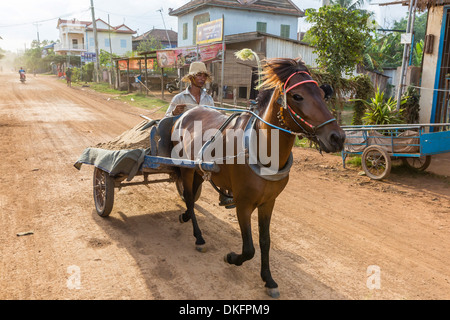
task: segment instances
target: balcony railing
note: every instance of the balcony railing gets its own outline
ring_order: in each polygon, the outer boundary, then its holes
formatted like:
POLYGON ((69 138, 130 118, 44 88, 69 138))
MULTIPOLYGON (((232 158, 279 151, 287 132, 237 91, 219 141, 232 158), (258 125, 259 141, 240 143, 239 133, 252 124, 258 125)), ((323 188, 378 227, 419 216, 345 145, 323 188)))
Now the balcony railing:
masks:
POLYGON ((83 44, 71 44, 69 45, 61 43, 59 43, 54 46, 54 51, 68 51, 81 52, 86 51, 85 45, 83 44))

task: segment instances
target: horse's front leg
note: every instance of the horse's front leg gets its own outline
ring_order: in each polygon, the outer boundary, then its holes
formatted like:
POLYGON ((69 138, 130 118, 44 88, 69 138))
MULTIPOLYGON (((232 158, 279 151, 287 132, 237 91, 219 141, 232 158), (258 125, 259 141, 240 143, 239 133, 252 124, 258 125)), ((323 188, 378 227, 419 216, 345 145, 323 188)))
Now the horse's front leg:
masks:
POLYGON ((243 205, 237 202, 236 205, 236 209, 243 243, 242 246, 242 254, 237 254, 233 252, 230 253, 225 256, 225 261, 231 264, 239 266, 244 262, 248 260, 252 259, 255 253, 255 249, 253 244, 251 228, 251 215, 254 208, 248 205, 243 205))
POLYGON ((270 240, 270 225, 271 217, 275 201, 273 200, 262 205, 258 207, 259 240, 260 244, 261 254, 261 274, 262 280, 266 283, 265 286, 269 295, 274 298, 278 298, 280 295, 277 283, 273 279, 270 270, 269 262, 270 240))
POLYGON ((181 174, 183 181, 183 195, 186 205, 187 209, 184 214, 181 214, 179 218, 181 223, 187 222, 190 220, 192 221, 193 229, 193 234, 196 239, 195 245, 197 250, 201 252, 207 251, 204 247, 205 241, 202 236, 202 233, 199 227, 194 210, 195 199, 195 195, 198 189, 203 181, 201 177, 192 170, 182 170, 181 174))

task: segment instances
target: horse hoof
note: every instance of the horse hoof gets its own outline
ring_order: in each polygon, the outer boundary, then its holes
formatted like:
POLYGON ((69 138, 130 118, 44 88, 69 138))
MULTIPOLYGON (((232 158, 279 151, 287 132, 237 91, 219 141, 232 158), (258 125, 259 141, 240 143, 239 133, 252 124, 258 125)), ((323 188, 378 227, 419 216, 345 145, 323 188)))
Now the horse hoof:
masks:
POLYGON ((196 250, 202 253, 206 253, 207 252, 207 248, 206 245, 196 245, 196 250))
POLYGON ((183 214, 180 214, 179 217, 179 222, 182 224, 186 222, 183 220, 183 214))
POLYGON ((280 297, 280 293, 278 288, 266 288, 267 290, 267 294, 272 298, 276 299, 280 297))

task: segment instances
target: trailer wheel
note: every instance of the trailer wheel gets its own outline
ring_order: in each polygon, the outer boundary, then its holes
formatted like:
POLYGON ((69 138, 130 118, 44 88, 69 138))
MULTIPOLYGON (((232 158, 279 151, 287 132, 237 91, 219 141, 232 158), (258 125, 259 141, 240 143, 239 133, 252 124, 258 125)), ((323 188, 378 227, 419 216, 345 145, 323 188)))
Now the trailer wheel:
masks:
POLYGON ((380 147, 375 145, 373 145, 365 149, 362 155, 361 161, 363 169, 368 177, 375 180, 380 180, 386 177, 390 174, 391 168, 391 159, 387 152, 380 147))
MULTIPOLYGON (((183 183, 183 181, 181 177, 178 177, 175 182, 177 191, 182 200, 185 201, 183 194, 184 190, 183 183)), ((196 202, 200 197, 202 189, 202 185, 200 185, 196 193, 194 198, 194 202, 196 202)))
POLYGON ((106 172, 96 167, 95 166, 93 177, 93 194, 95 205, 96 210, 98 214, 102 217, 108 217, 112 210, 114 201, 114 178, 112 177, 106 172))
POLYGON ((426 170, 429 166, 431 162, 431 156, 427 155, 428 156, 414 157, 406 157, 402 158, 402 161, 405 166, 411 169, 417 170, 418 171, 422 171, 426 170))

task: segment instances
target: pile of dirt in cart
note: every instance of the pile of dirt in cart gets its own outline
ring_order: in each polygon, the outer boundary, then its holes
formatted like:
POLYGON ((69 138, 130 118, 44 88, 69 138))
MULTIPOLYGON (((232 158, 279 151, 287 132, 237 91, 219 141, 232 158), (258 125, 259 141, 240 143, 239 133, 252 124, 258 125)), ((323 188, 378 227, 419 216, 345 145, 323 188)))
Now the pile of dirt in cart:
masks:
POLYGON ((98 148, 110 150, 135 149, 139 149, 141 148, 145 149, 150 148, 150 131, 152 126, 146 119, 134 127, 124 132, 112 140, 108 142, 96 144, 95 148, 98 148))

